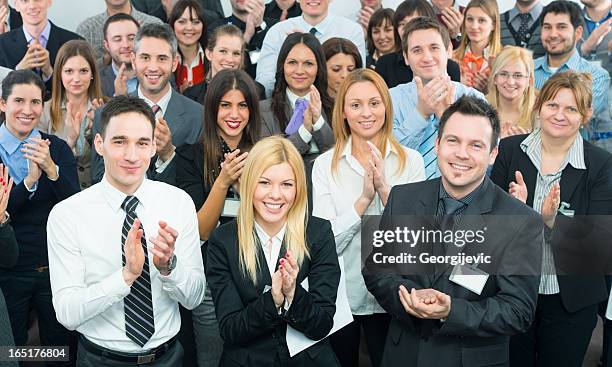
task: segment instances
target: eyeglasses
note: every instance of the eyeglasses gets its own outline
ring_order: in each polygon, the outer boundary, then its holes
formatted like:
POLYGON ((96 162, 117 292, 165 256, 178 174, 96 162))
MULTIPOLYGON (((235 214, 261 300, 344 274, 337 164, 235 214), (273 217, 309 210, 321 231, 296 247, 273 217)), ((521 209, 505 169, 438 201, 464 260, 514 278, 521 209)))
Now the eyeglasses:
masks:
POLYGON ((529 76, 519 72, 514 73, 510 73, 505 71, 501 71, 496 74, 496 76, 500 78, 502 80, 508 80, 511 78, 515 80, 520 80, 529 78, 529 76))

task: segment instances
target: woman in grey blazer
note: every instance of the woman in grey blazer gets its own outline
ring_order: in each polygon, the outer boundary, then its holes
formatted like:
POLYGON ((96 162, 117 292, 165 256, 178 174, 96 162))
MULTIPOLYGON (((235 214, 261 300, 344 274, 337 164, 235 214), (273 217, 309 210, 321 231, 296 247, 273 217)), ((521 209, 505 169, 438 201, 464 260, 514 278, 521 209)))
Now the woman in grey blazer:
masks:
POLYGON ((263 124, 261 136, 280 134, 287 137, 296 147, 304 159, 307 167, 321 153, 332 147, 334 143, 333 133, 328 121, 331 114, 333 103, 327 92, 327 74, 325 57, 320 43, 314 36, 308 33, 296 33, 288 35, 280 50, 276 70, 276 80, 271 98, 260 102, 261 115, 263 124), (304 109, 303 116, 293 116, 296 105, 303 105, 302 100, 307 101, 307 105, 304 109))

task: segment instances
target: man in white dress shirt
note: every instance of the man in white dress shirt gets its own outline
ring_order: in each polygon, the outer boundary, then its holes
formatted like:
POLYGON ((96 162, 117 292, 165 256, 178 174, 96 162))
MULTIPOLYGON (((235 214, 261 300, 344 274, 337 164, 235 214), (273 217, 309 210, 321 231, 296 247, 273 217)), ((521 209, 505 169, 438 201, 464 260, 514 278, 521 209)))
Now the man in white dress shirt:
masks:
POLYGON ((192 309, 201 303, 204 295, 204 273, 194 204, 186 193, 167 184, 146 179, 145 173, 156 150, 153 136, 155 121, 151 108, 142 100, 136 97, 119 96, 106 103, 101 116, 101 129, 94 139, 96 151, 104 158, 105 174, 101 182, 56 205, 50 214, 47 226, 50 274, 54 305, 58 321, 67 328, 80 332, 77 360, 79 366, 112 366, 147 363, 151 366, 168 366, 181 365, 183 350, 176 337, 180 327, 179 302, 187 309, 192 309))
POLYGON ((272 26, 265 36, 257 65, 256 80, 266 88, 266 96, 270 96, 274 85, 277 59, 281 47, 288 34, 295 32, 308 32, 314 35, 322 43, 333 37, 340 37, 345 38, 353 42, 359 50, 363 63, 365 63, 366 55, 365 38, 363 30, 359 24, 346 18, 333 15, 328 12, 330 0, 321 0, 316 2, 300 1, 300 5, 303 15, 282 21, 272 26))

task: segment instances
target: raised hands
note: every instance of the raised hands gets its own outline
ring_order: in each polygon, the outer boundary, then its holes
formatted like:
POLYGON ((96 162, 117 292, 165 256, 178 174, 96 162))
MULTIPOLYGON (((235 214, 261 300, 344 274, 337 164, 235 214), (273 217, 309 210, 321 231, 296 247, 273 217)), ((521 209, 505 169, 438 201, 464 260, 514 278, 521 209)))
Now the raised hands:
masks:
POLYGON ((168 275, 169 273, 168 267, 173 256, 176 240, 178 236, 178 232, 163 221, 159 221, 158 235, 154 237, 150 237, 149 241, 155 245, 149 249, 154 256, 153 261, 155 267, 159 270, 162 275, 168 275))
POLYGON ((449 30, 449 34, 451 38, 456 38, 460 34, 461 28, 462 23, 464 18, 463 14, 459 10, 452 7, 447 7, 443 9, 441 14, 442 20, 445 24, 448 30, 449 30))
POLYGON ((154 135, 156 145, 157 153, 160 159, 165 162, 168 161, 174 152, 174 147, 172 143, 172 134, 170 129, 167 123, 164 118, 160 116, 157 121, 155 128, 154 135))
POLYGON ((384 206, 386 204, 390 190, 390 187, 387 182, 385 174, 385 163, 384 158, 378 148, 372 143, 368 141, 367 143, 369 147, 371 155, 369 162, 371 170, 373 177, 373 185, 375 190, 378 194, 384 206))
POLYGON ((16 67, 17 70, 24 69, 29 69, 40 68, 45 78, 49 78, 53 74, 53 70, 50 63, 50 59, 48 50, 43 47, 39 42, 39 41, 35 39, 28 46, 26 53, 23 58, 16 67))
POLYGON ((514 197, 521 201, 521 202, 526 203, 527 201, 528 191, 521 172, 516 170, 515 175, 516 181, 510 182, 509 187, 509 193, 514 197))
POLYGON ((449 295, 434 289, 423 289, 417 290, 413 289, 409 292, 403 285, 400 285, 398 293, 399 298, 406 312, 415 317, 423 319, 442 319, 447 318, 450 312, 451 304, 451 299, 449 295))
POLYGON ((248 155, 248 151, 241 154, 239 149, 237 149, 232 152, 224 155, 224 160, 221 164, 221 170, 218 179, 222 184, 224 189, 226 190, 236 182, 240 177, 248 155))
POLYGON ((541 212, 542 218, 544 222, 549 229, 553 227, 557 212, 559 208, 560 202, 560 187, 559 183, 555 183, 545 198, 541 208, 541 212))
POLYGON ((501 131, 500 138, 504 138, 509 136, 526 134, 530 133, 530 130, 523 128, 519 126, 515 123, 510 121, 506 121, 501 124, 501 131))
POLYGON ((1 6, 0 7, 0 34, 6 33, 8 31, 6 25, 8 18, 9 13, 7 5, 3 5, 1 6))
POLYGON ((358 22, 362 27, 364 30, 364 34, 367 34, 368 25, 371 17, 374 13, 376 11, 372 8, 367 6, 363 6, 359 11, 358 16, 358 22))
POLYGON ((424 86, 422 80, 419 76, 415 76, 414 79, 416 85, 418 98, 417 106, 417 110, 425 120, 432 114, 435 114, 439 119, 443 113, 454 101, 455 88, 449 76, 440 76, 433 79, 424 86))
POLYGON ((256 32, 256 28, 260 26, 263 21, 265 6, 264 2, 261 0, 247 0, 245 6, 248 12, 245 29, 244 35, 243 36, 245 43, 249 43, 253 36, 256 32))
POLYGON ((293 255, 290 250, 287 250, 284 258, 280 259, 279 269, 282 279, 282 292, 286 301, 290 304, 292 303, 295 293, 296 284, 297 278, 299 271, 299 266, 293 255))
POLYGON ((24 156, 29 162, 28 174, 24 180, 24 184, 29 188, 40 179, 42 172, 45 172, 48 178, 54 181, 58 178, 58 174, 55 163, 51 157, 49 147, 51 142, 47 139, 35 138, 30 138, 29 142, 24 144, 21 150, 24 154, 24 156))
POLYGON ((0 162, 0 181, 1 185, 0 192, 0 223, 4 223, 7 220, 6 211, 10 194, 13 184, 13 179, 9 177, 9 168, 0 162))
POLYGON ((127 82, 128 78, 125 71, 126 67, 125 63, 121 63, 117 74, 114 81, 114 96, 125 95, 127 95, 127 82))
POLYGON ((308 105, 304 113, 303 125, 311 134, 313 130, 313 126, 318 120, 321 117, 322 105, 320 94, 315 86, 311 84, 310 91, 310 99, 308 105))
POLYGON ((122 272, 124 280, 129 286, 141 275, 143 269, 145 258, 145 253, 141 243, 141 239, 144 233, 144 229, 141 229, 141 222, 137 217, 127 235, 124 247, 124 251, 126 262, 122 272))

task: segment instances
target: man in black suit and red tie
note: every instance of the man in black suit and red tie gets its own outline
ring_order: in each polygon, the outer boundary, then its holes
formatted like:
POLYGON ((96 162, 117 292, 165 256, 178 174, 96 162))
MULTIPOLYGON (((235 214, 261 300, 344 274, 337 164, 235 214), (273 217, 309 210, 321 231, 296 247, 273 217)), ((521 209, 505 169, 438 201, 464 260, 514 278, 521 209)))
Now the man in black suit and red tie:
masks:
MULTIPOLYGON (((441 264, 423 264, 431 272, 415 273, 404 272, 408 268, 395 264, 376 269, 376 251, 367 261, 363 273, 367 288, 391 317, 382 366, 406 365, 419 367, 430 366, 460 367, 469 366, 508 366, 509 336, 527 331, 535 315, 543 237, 543 223, 535 212, 497 187, 486 175, 487 167, 495 161, 500 130, 498 115, 489 104, 475 97, 463 96, 449 107, 440 120, 438 137, 435 146, 441 178, 392 187, 381 223, 381 229, 390 228, 387 224, 419 220, 418 231, 427 219, 438 230, 449 230, 457 236, 466 230, 483 230, 483 242, 462 245, 457 241, 442 240, 412 247, 420 261, 427 254, 443 260, 441 264), (453 263, 445 256, 477 256, 481 251, 491 262, 481 261, 476 267, 453 263), (471 280, 457 276, 458 272, 472 274, 471 280)), ((394 255, 406 248, 394 241, 388 245, 394 255)))
POLYGON ((12 69, 31 69, 41 76, 47 87, 47 91, 50 91, 50 81, 53 74, 53 65, 58 51, 63 44, 70 40, 83 38, 74 33, 56 26, 48 20, 47 12, 51 5, 51 0, 42 0, 38 1, 28 0, 15 0, 15 8, 21 15, 23 23, 21 27, 13 28, 8 32, 0 35, 0 65, 12 69))

